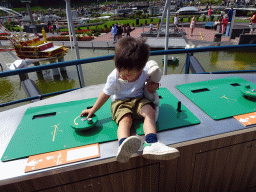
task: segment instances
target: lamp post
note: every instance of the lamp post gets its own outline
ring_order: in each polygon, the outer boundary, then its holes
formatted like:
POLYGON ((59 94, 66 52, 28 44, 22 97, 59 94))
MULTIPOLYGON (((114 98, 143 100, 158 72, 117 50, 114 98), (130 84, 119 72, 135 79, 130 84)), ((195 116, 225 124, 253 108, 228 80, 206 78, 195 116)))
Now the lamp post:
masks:
POLYGON ((35 25, 32 14, 30 6, 31 0, 21 0, 22 3, 26 3, 27 10, 31 21, 31 26, 29 27, 33 29, 33 33, 36 34, 37 34, 36 26, 35 25))

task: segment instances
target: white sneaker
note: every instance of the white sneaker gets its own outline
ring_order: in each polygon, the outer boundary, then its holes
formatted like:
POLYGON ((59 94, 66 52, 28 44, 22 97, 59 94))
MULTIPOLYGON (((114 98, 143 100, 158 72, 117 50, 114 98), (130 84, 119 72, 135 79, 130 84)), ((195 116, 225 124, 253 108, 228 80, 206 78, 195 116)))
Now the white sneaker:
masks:
POLYGON ((159 142, 153 143, 147 143, 145 140, 144 144, 143 153, 143 157, 147 159, 156 160, 169 160, 174 159, 180 156, 180 154, 178 150, 174 148, 166 146, 165 144, 159 142))
POLYGON ((116 159, 117 159, 117 161, 121 163, 125 163, 128 162, 132 154, 136 153, 139 149, 141 145, 141 140, 136 136, 131 136, 129 137, 123 141, 123 142, 119 147, 116 159))

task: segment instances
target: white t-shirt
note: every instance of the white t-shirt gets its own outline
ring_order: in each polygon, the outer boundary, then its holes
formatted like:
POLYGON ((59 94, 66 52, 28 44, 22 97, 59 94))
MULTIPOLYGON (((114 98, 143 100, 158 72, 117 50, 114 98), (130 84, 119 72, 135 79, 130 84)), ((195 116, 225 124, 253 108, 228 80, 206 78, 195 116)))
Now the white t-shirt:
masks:
POLYGON ((103 91, 106 95, 110 95, 112 101, 123 99, 140 97, 144 95, 144 89, 145 83, 149 78, 148 73, 149 67, 146 65, 143 70, 141 74, 137 80, 133 82, 129 82, 122 80, 119 79, 117 72, 117 70, 115 69, 111 72, 107 79, 107 81, 103 90, 103 91))

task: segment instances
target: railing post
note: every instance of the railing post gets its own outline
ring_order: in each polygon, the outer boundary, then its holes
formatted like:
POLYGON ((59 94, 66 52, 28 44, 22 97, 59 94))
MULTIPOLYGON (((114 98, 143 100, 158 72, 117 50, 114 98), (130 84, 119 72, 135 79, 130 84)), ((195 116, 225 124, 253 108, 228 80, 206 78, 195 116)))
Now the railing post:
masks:
POLYGON ((185 70, 185 74, 189 74, 190 62, 190 54, 191 53, 187 52, 186 61, 185 70))

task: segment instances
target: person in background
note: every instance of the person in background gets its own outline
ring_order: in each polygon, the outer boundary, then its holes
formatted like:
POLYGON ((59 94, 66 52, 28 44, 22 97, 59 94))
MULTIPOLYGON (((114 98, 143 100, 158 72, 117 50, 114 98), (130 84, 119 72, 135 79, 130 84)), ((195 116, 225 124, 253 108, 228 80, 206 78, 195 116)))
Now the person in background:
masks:
POLYGON ((157 25, 157 30, 159 30, 160 26, 160 22, 158 22, 157 25))
POLYGON ((150 33, 154 32, 153 31, 153 22, 151 22, 149 26, 150 28, 150 33))
POLYGON ((195 17, 193 17, 190 24, 191 32, 191 36, 193 36, 193 32, 196 25, 196 22, 195 17))
POLYGON ((178 30, 179 18, 177 14, 175 14, 174 21, 174 25, 176 25, 175 28, 176 33, 178 30))
POLYGON ((52 22, 52 33, 53 35, 56 29, 56 27, 55 22, 52 22))
POLYGON ((228 24, 228 16, 226 15, 224 15, 224 17, 222 21, 222 33, 225 34, 226 28, 226 27, 228 24))
POLYGON ((130 32, 132 31, 130 26, 128 22, 126 29, 127 35, 127 37, 130 36, 130 32))
POLYGON ((230 0, 228 0, 227 6, 228 8, 230 4, 230 0))
MULTIPOLYGON (((222 19, 223 19, 221 15, 219 18, 219 19, 214 22, 213 29, 216 30, 217 30, 217 26, 221 26, 222 24, 222 19)), ((221 33, 221 27, 219 27, 219 31, 216 32, 221 33)))
POLYGON ((225 13, 225 9, 224 7, 221 11, 221 16, 223 17, 225 13))
POLYGON ((208 21, 210 21, 211 15, 212 14, 211 11, 212 13, 211 6, 208 10, 208 21))
POLYGON ((52 25, 50 21, 48 23, 49 33, 53 32, 52 31, 52 25))
POLYGON ((50 28, 51 22, 49 20, 47 24, 49 31, 50 33, 50 28))
POLYGON ((122 24, 123 34, 124 37, 128 35, 125 33, 127 33, 126 29, 126 25, 124 24, 123 26, 122 24))
POLYGON ((231 22, 232 21, 233 13, 233 7, 231 7, 231 8, 228 12, 228 22, 231 22))
POLYGON ((250 29, 250 33, 253 34, 254 30, 255 27, 256 29, 256 13, 254 12, 253 11, 253 16, 247 19, 251 20, 250 21, 249 27, 250 29))
POLYGON ((58 35, 59 32, 59 25, 57 20, 55 20, 56 31, 58 35))
POLYGON ((117 30, 116 25, 113 24, 111 30, 111 32, 113 36, 113 43, 116 43, 117 39, 116 40, 117 30))
POLYGON ((123 30, 120 24, 118 24, 117 29, 117 39, 121 39, 122 37, 123 30))

